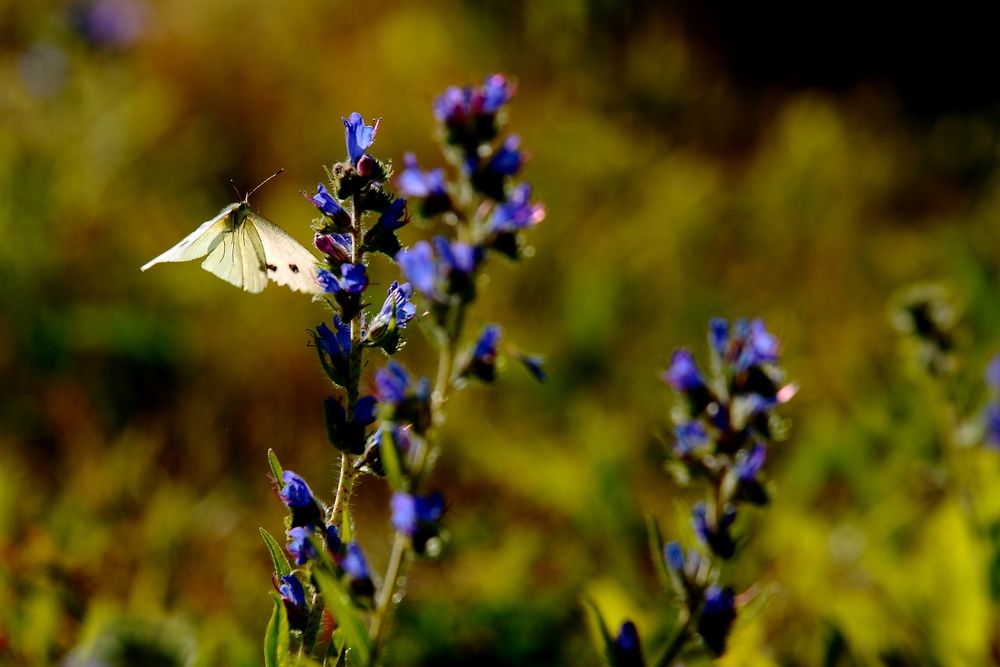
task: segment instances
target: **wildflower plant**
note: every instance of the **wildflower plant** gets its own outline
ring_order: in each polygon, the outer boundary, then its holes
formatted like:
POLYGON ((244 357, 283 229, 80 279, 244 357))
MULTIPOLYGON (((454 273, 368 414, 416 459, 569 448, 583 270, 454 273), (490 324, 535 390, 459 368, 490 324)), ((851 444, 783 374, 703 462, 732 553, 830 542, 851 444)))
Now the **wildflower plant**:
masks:
MULTIPOLYGON (((265 664, 289 664, 291 654, 302 664, 369 666, 381 656, 393 607, 402 599, 404 575, 413 557, 435 557, 442 550, 442 523, 448 507, 444 494, 429 485, 450 394, 473 380, 489 383, 496 379, 502 331, 495 323, 469 335, 466 323, 489 259, 497 254, 515 260, 522 256, 522 233, 542 220, 545 208, 533 200, 530 187, 516 180, 525 159, 516 136, 501 134, 506 106, 514 92, 514 82, 497 73, 478 86, 449 88, 433 105, 439 133, 452 171, 421 169, 413 155, 406 155, 402 171, 394 177, 391 165, 371 153, 380 125, 354 113, 344 119, 347 158, 327 169, 328 182, 305 194, 321 215, 313 221, 314 245, 324 257, 317 276, 331 316, 309 333, 321 367, 337 391, 322 403, 328 441, 340 452, 339 477, 333 502, 322 501, 299 474, 283 469, 272 451, 269 460, 275 492, 287 509, 283 541, 260 529, 274 564, 275 607, 265 637, 265 664), (384 479, 391 491, 388 519, 395 534, 385 573, 372 572, 351 514, 351 495, 363 475, 384 479), (396 359, 418 319, 438 349, 438 369, 434 381, 415 375, 396 359), (368 266, 377 254, 396 264, 403 275, 382 292, 368 280, 368 266), (411 211, 443 232, 405 247, 397 233, 411 222, 411 211)), ((535 377, 544 377, 538 356, 517 356, 535 377)))
MULTIPOLYGON (((749 506, 764 507, 770 500, 764 472, 768 449, 787 435, 787 423, 774 412, 796 394, 796 385, 787 383, 779 366, 779 342, 760 321, 712 319, 709 329, 710 373, 704 374, 691 351, 683 347, 672 354, 668 369, 660 376, 677 394, 667 467, 681 486, 698 483, 706 489, 703 497, 688 508, 695 543, 685 549, 678 540, 664 543, 658 522, 649 519, 651 554, 662 582, 680 605, 672 637, 654 663, 671 666, 685 648, 697 644, 715 657, 723 654, 739 609, 750 594, 737 595, 732 586, 721 582, 721 565, 736 556, 748 536, 739 532, 737 520, 749 506)), ((594 614, 608 663, 616 667, 646 665, 646 661, 636 625, 626 620, 613 637, 595 606, 594 614)))

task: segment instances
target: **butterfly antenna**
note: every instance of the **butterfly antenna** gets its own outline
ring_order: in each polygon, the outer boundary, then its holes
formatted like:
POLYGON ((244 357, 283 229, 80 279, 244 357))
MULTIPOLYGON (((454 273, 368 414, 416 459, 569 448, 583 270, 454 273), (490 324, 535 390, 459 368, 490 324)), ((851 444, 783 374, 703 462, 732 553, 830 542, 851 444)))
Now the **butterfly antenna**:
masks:
POLYGON ((281 168, 263 181, 249 192, 247 194, 243 201, 247 202, 249 199, 249 197, 265 184, 282 173, 285 169, 281 168))
POLYGON ((238 199, 240 194, 240 193, 235 183, 234 179, 229 179, 229 182, 237 196, 238 199))

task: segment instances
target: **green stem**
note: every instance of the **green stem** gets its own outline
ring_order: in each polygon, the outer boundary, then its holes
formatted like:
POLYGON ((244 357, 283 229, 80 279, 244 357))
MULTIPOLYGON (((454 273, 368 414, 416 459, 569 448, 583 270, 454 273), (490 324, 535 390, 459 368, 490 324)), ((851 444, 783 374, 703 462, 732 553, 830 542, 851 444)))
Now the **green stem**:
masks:
POLYGON ((689 638, 691 626, 691 615, 685 610, 681 610, 684 617, 684 621, 681 627, 674 636, 668 645, 664 653, 656 663, 656 667, 670 667, 676 659, 682 649, 689 638))
MULTIPOLYGON (((421 482, 429 473, 433 463, 431 453, 434 448, 438 428, 444 423, 444 408, 451 390, 455 356, 455 347, 461 328, 461 321, 464 307, 460 306, 457 324, 446 331, 442 330, 440 335, 441 343, 437 376, 431 399, 432 427, 426 438, 418 459, 414 466, 414 494, 418 491, 421 482)), ((405 534, 397 532, 394 539, 392 551, 373 614, 369 632, 369 637, 372 647, 372 664, 377 664, 376 660, 382 642, 384 630, 391 615, 393 607, 393 598, 396 593, 400 576, 404 574, 410 561, 407 557, 410 550, 409 541, 405 534)))
MULTIPOLYGON (((360 384, 363 365, 362 324, 362 312, 359 310, 350 321, 351 337, 351 348, 349 362, 349 375, 346 389, 347 395, 347 403, 346 412, 348 420, 352 420, 360 392, 360 384)), ((353 464, 353 457, 344 451, 341 456, 341 464, 337 490, 331 520, 332 525, 339 525, 344 509, 350 500, 357 474, 353 464)), ((355 194, 351 209, 351 227, 352 239, 351 262, 355 264, 363 261, 362 245, 364 236, 361 219, 359 198, 355 194)))

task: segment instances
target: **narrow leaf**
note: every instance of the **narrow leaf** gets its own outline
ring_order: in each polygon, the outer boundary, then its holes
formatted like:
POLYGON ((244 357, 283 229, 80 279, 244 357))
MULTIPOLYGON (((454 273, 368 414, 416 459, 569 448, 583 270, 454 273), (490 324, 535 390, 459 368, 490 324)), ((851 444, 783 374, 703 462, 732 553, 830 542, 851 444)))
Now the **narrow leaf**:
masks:
POLYGON ((314 568, 313 576, 327 607, 333 615, 339 628, 343 633, 346 649, 351 651, 350 661, 359 667, 366 667, 370 664, 371 652, 366 625, 359 611, 354 605, 348 593, 333 573, 322 568, 314 568))
POLYGON ((290 574, 292 570, 281 546, 267 530, 260 526, 259 530, 271 557, 275 573, 279 578, 290 574))
POLYGON ((647 518, 647 527, 649 546, 653 563, 658 577, 661 583, 667 591, 673 591, 674 587, 671 575, 667 568, 664 556, 664 544, 659 524, 653 516, 649 515, 647 518))
POLYGON ((283 602, 277 594, 271 593, 275 606, 266 630, 264 645, 264 661, 265 667, 289 667, 289 640, 290 632, 286 609, 283 602))
POLYGON ((379 451, 385 472, 391 488, 395 491, 406 491, 405 483, 403 478, 402 469, 395 437, 391 429, 384 429, 382 433, 382 441, 379 451))
POLYGON ((600 642, 597 647, 603 654, 608 665, 615 665, 615 642, 608 628, 595 603, 588 598, 584 598, 582 601, 585 608, 589 613, 593 626, 597 631, 598 638, 600 642))
POLYGON ((268 461, 271 473, 278 484, 281 484, 283 479, 283 470, 276 455, 273 450, 269 448, 267 453, 268 461))

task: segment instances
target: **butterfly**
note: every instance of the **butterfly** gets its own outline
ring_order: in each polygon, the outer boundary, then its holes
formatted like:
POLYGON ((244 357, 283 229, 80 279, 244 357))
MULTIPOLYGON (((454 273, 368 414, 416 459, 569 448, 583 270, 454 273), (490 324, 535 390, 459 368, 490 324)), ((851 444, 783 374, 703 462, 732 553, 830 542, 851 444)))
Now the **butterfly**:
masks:
POLYGON ((266 182, 278 175, 279 171, 249 192, 242 201, 229 204, 213 218, 205 222, 174 246, 140 267, 143 272, 158 263, 188 261, 207 256, 200 266, 222 279, 251 293, 262 293, 270 279, 293 290, 313 294, 321 293, 322 289, 316 278, 316 257, 278 226, 250 209, 248 198, 266 182))

